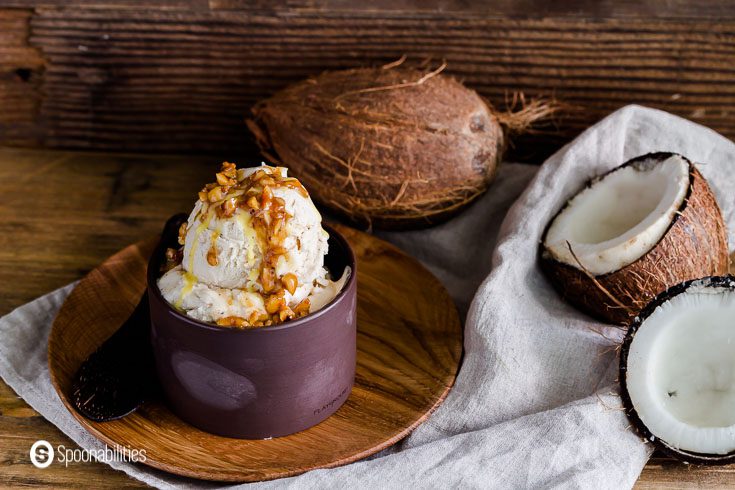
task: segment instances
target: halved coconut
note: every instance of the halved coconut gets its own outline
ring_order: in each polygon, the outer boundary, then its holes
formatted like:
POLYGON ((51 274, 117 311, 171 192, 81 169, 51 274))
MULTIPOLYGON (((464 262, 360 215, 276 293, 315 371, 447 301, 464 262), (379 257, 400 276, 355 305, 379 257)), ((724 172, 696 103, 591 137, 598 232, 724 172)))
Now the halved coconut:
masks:
POLYGON ((689 462, 703 464, 723 464, 735 461, 735 276, 723 276, 691 281, 676 286, 659 295, 632 323, 622 347, 620 365, 621 393, 628 416, 643 436, 674 457, 689 462))
POLYGON ((661 152, 640 156, 591 181, 561 209, 551 222, 542 240, 541 266, 553 284, 569 302, 603 321, 625 325, 659 293, 678 283, 691 279, 725 274, 728 270, 729 260, 725 227, 719 207, 706 181, 692 163, 681 155, 661 152))

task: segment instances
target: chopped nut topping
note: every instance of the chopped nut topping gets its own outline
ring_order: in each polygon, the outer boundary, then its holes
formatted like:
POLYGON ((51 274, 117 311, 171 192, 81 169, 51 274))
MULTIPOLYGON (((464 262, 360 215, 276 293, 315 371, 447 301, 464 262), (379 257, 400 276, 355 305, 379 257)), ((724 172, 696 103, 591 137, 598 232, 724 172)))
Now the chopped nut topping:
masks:
POLYGON ((172 269, 177 266, 182 262, 183 256, 183 250, 179 249, 179 250, 172 248, 167 248, 165 254, 166 261, 161 267, 162 272, 166 272, 172 269))
POLYGON ((283 186, 291 188, 298 191, 304 198, 309 197, 308 191, 306 189, 297 178, 286 178, 282 183, 283 186))
POLYGON ((265 305, 266 310, 269 314, 273 314, 279 311, 282 307, 286 306, 284 297, 282 293, 280 294, 273 294, 266 300, 265 305))
POLYGON ((269 267, 263 267, 260 276, 260 280, 263 290, 267 293, 271 291, 275 288, 275 272, 273 268, 269 267))
POLYGON ((220 186, 232 186, 236 184, 237 183, 236 179, 227 176, 224 172, 221 172, 216 174, 216 178, 217 182, 220 186))
POLYGON ((252 196, 248 198, 247 202, 247 206, 251 208, 256 210, 260 208, 260 206, 258 200, 255 196, 252 196))
POLYGON ((269 187, 264 187, 263 190, 261 200, 261 208, 267 208, 270 204, 273 198, 273 193, 271 188, 269 187))
POLYGON ((293 310, 297 317, 301 317, 307 315, 310 311, 310 299, 306 298, 296 306, 293 310))
POLYGON ((237 203, 235 198, 229 198, 224 201, 222 205, 218 210, 221 210, 221 217, 231 217, 235 212, 237 208, 237 203))
POLYGON ((249 322, 245 319, 241 317, 233 316, 228 317, 224 317, 217 320, 216 324, 220 326, 225 326, 243 328, 251 326, 249 322))
POLYGON ((215 202, 220 200, 223 198, 222 187, 218 186, 213 188, 208 192, 208 200, 211 202, 215 202))
POLYGON ((237 171, 236 164, 228 162, 223 162, 221 169, 221 173, 226 176, 226 177, 235 179, 237 176, 237 171))
MULTIPOLYGON (((238 212, 249 213, 263 254, 258 277, 260 293, 264 300, 266 313, 252 312, 247 319, 236 317, 223 318, 217 321, 218 325, 242 328, 269 326, 307 315, 310 309, 309 299, 302 301, 292 310, 285 301, 285 290, 293 295, 299 286, 297 276, 291 272, 279 277, 275 270, 279 259, 290 252, 283 244, 288 235, 287 224, 291 216, 287 211, 285 200, 274 193, 277 188, 288 188, 298 191, 303 197, 308 197, 308 192, 298 180, 292 177, 283 177, 282 168, 265 166, 246 176, 247 171, 237 168, 234 163, 224 162, 213 183, 208 183, 197 195, 203 204, 200 218, 203 224, 212 211, 220 218, 230 218, 238 212)), ((214 267, 219 264, 214 240, 207 254, 207 262, 214 267)), ((179 244, 184 245, 187 230, 186 223, 179 229, 179 244)), ((177 261, 181 262, 182 250, 174 251, 177 261)), ((297 238, 296 245, 300 251, 302 245, 297 238)))
POLYGON ((294 318, 295 316, 294 312, 287 306, 285 306, 279 311, 278 315, 278 319, 282 322, 286 321, 286 320, 294 318))
POLYGON ((297 276, 292 273, 286 273, 281 279, 284 287, 290 294, 294 294, 298 285, 298 280, 297 276))
POLYGON ((178 231, 178 241, 179 245, 184 245, 187 231, 187 222, 183 222, 180 227, 178 231))

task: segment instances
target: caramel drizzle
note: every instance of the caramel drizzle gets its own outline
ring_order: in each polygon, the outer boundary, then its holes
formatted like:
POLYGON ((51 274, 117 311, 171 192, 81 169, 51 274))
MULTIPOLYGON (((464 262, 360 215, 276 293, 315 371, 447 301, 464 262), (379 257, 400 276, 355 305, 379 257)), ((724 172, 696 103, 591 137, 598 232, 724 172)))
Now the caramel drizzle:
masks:
MULTIPOLYGON (((278 277, 276 269, 279 258, 288 252, 283 243, 287 237, 286 224, 292 216, 287 212, 284 199, 274 195, 273 190, 284 187, 296 190, 304 197, 309 197, 308 192, 296 178, 282 177, 282 168, 265 166, 244 178, 238 180, 237 169, 234 163, 225 162, 216 177, 216 182, 208 184, 199 192, 199 199, 206 204, 201 218, 213 211, 220 218, 228 218, 234 215, 239 209, 250 214, 263 255, 258 276, 258 281, 267 314, 252 313, 249 318, 235 317, 217 319, 217 325, 245 328, 275 325, 308 314, 310 310, 309 298, 305 299, 292 309, 286 304, 285 291, 293 294, 298 286, 298 278, 291 272, 278 277)), ((217 265, 217 252, 213 235, 212 246, 207 255, 207 260, 210 265, 217 265)), ((186 234, 186 223, 179 232, 179 241, 182 245, 186 234)))

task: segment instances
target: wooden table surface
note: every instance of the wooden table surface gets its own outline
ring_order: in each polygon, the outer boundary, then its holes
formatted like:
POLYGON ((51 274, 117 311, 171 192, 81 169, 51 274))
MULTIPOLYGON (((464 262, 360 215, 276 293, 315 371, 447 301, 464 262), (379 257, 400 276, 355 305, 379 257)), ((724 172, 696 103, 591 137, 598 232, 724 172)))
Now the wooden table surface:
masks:
MULTIPOLYGON (((0 316, 41 295, 80 278, 104 259, 128 244, 157 233, 165 219, 176 211, 188 210, 201 183, 209 180, 219 161, 216 157, 156 156, 0 149, 0 316)), ((140 483, 100 463, 81 463, 68 467, 56 463, 43 470, 34 467, 29 461, 29 448, 36 440, 45 439, 55 447, 60 444, 73 449, 76 445, 25 403, 0 380, 0 485, 22 486, 43 485, 58 488, 90 486, 110 488, 141 487, 140 483)), ((638 483, 638 488, 674 488, 735 486, 735 467, 693 468, 656 456, 645 468, 638 483)))

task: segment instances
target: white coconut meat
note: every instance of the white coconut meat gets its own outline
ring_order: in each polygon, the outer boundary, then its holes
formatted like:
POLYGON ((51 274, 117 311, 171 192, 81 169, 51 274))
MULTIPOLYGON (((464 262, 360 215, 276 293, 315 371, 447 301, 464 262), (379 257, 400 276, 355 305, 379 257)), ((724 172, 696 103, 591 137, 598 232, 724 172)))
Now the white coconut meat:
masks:
POLYGON ((687 195, 690 180, 688 162, 678 155, 673 155, 666 159, 659 161, 652 159, 621 167, 607 174, 573 197, 553 221, 546 235, 544 245, 546 252, 556 260, 579 269, 581 264, 591 274, 600 275, 616 271, 636 261, 656 245, 665 234, 687 195), (568 250, 571 245, 574 255, 568 250))
POLYGON ((663 303, 640 324, 629 346, 626 375, 627 392, 640 420, 653 435, 674 449, 710 455, 722 455, 735 451, 735 290, 721 287, 698 287, 694 286, 663 303))

